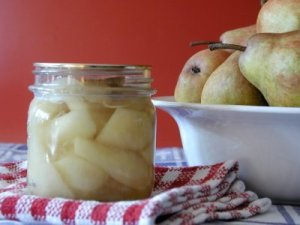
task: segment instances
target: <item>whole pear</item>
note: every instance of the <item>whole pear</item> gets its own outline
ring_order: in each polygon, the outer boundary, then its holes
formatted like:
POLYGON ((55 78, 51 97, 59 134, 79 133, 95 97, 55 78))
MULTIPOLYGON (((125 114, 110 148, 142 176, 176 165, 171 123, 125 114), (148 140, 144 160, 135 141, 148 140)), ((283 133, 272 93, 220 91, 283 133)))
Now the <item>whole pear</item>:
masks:
POLYGON ((300 0, 268 0, 261 8, 257 17, 257 33, 280 33, 287 32, 300 29, 300 0))
MULTIPOLYGON (((234 44, 241 45, 246 45, 248 38, 249 38, 256 33, 256 25, 249 25, 251 26, 242 27, 231 30, 229 30, 220 35, 220 41, 224 43, 234 44)), ((232 52, 234 51, 232 50, 228 50, 232 52)))
POLYGON ((266 33, 256 34, 249 39, 247 45, 245 52, 242 53, 239 59, 239 66, 242 73, 255 87, 257 87, 271 106, 281 106, 300 107, 300 30, 284 33, 266 33))
POLYGON ((242 105, 265 105, 267 104, 264 98, 258 89, 251 84, 243 75, 240 71, 239 67, 238 62, 241 52, 236 51, 225 60, 211 75, 208 79, 203 88, 201 99, 201 104, 219 104, 242 105))
POLYGON ((186 62, 178 78, 177 83, 174 94, 175 100, 179 102, 184 102, 201 103, 201 96, 203 87, 206 81, 210 75, 221 63, 225 61, 225 59, 231 54, 224 50, 212 51, 208 50, 210 49, 206 49, 198 52, 189 58, 186 62))

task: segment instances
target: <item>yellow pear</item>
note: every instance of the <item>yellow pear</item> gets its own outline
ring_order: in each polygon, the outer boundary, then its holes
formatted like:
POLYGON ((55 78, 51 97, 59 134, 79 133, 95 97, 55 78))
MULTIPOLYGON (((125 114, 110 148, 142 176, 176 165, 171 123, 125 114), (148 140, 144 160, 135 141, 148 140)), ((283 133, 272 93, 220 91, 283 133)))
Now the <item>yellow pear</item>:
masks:
POLYGON ((254 35, 249 40, 245 52, 240 55, 239 62, 239 66, 244 76, 255 86, 259 89, 271 106, 281 106, 300 107, 300 34, 300 30, 284 33, 263 33, 254 35))
POLYGON ((183 68, 178 78, 177 84, 175 90, 174 96, 176 101, 181 102, 187 102, 200 103, 201 99, 202 89, 206 81, 212 72, 222 63, 223 63, 230 54, 224 50, 212 51, 206 49, 198 52, 188 59, 183 68))
POLYGON ((203 88, 201 99, 201 104, 220 104, 243 105, 266 105, 266 102, 264 98, 257 88, 252 85, 241 73, 239 67, 238 62, 241 52, 235 51, 232 55, 228 57, 226 61, 219 66, 211 75, 208 79, 203 88))
POLYGON ((257 33, 280 33, 287 32, 300 29, 300 0, 268 0, 262 7, 259 12, 257 19, 257 33))
MULTIPOLYGON (((255 34, 256 32, 256 25, 249 25, 251 26, 242 27, 231 30, 229 30, 223 33, 220 37, 220 41, 224 43, 234 44, 241 45, 246 45, 248 38, 255 34)), ((229 50, 227 51, 233 52, 233 50, 229 50)))

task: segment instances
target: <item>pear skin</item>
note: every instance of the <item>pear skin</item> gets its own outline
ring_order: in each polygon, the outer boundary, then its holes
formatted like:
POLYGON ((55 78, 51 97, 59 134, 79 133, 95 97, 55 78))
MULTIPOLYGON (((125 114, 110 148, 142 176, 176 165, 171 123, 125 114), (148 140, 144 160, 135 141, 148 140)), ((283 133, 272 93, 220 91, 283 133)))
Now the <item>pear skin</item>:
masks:
POLYGON ((257 17, 257 33, 282 33, 300 29, 300 0, 268 0, 261 8, 257 17))
MULTIPOLYGON (((251 26, 242 27, 224 32, 220 37, 220 41, 224 43, 240 45, 246 45, 248 38, 249 38, 256 33, 256 25, 249 25, 251 26)), ((233 52, 233 50, 229 50, 227 51, 233 52)))
POLYGON ((264 33, 256 34, 249 39, 246 50, 241 55, 239 59, 239 66, 242 73, 255 87, 257 87, 264 96, 270 106, 300 107, 300 30, 283 33, 264 33))
POLYGON ((174 94, 175 100, 179 102, 183 102, 200 103, 201 101, 201 96, 203 87, 206 81, 212 72, 222 63, 223 63, 230 54, 224 50, 210 51, 209 49, 205 49, 198 52, 188 59, 185 64, 178 78, 177 83, 174 94))
POLYGON ((225 60, 211 75, 208 79, 203 88, 201 99, 201 104, 217 104, 240 105, 267 105, 267 104, 263 96, 258 89, 251 84, 243 75, 240 71, 238 63, 239 57, 242 52, 236 51, 225 60))

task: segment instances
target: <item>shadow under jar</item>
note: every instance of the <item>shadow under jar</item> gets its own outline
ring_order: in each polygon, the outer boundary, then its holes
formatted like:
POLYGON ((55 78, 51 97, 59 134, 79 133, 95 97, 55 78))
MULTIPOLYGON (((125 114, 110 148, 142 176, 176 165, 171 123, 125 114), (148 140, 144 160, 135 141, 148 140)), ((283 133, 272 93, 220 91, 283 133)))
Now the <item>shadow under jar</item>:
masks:
POLYGON ((35 84, 29 87, 34 94, 29 109, 27 134, 28 132, 28 189, 31 194, 47 197, 59 197, 90 200, 109 201, 128 200, 145 198, 150 196, 154 181, 153 158, 155 145, 156 125, 156 116, 151 97, 155 92, 151 87, 151 66, 124 65, 88 64, 56 63, 34 63, 35 84))

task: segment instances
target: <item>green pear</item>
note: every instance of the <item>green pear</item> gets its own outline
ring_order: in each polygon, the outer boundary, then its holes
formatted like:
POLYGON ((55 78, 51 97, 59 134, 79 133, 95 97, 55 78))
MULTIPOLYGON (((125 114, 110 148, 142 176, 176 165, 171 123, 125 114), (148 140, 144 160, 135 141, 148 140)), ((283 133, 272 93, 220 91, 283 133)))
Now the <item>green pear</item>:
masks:
POLYGON ((242 73, 246 78, 248 80, 261 91, 270 106, 281 106, 300 107, 300 34, 300 30, 284 33, 266 33, 256 34, 249 39, 247 45, 245 52, 242 53, 239 59, 239 66, 242 73))
POLYGON ((203 88, 201 99, 201 104, 219 104, 242 105, 266 105, 266 102, 264 98, 257 88, 252 85, 243 75, 240 71, 239 67, 238 62, 241 52, 235 51, 232 55, 227 58, 225 62, 220 65, 211 75, 208 79, 203 88))
POLYGON ((287 32, 300 29, 300 0, 269 0, 261 8, 257 17, 257 33, 280 33, 287 32))
POLYGON ((183 68, 179 76, 175 90, 174 96, 176 101, 181 102, 186 102, 201 103, 201 96, 203 87, 206 81, 212 72, 222 63, 223 63, 230 54, 226 50, 214 51, 210 51, 209 49, 205 49, 198 52, 188 59, 183 68))

